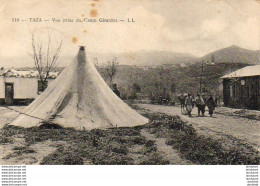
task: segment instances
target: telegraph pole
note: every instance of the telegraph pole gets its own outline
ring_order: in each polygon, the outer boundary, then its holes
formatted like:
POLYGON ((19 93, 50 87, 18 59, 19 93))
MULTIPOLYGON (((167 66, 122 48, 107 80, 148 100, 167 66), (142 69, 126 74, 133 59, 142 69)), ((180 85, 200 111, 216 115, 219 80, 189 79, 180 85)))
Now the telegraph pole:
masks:
POLYGON ((200 84, 200 93, 202 93, 202 81, 204 68, 204 60, 202 60, 201 67, 201 71, 200 84))

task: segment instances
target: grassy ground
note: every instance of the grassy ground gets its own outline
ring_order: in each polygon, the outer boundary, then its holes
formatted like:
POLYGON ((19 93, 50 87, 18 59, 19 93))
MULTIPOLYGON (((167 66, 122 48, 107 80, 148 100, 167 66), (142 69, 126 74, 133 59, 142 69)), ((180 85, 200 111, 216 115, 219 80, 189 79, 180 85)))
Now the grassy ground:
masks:
POLYGON ((20 127, 6 126, 1 130, 0 137, 0 145, 13 144, 12 152, 3 157, 8 160, 8 159, 16 157, 18 158, 28 154, 31 156, 38 153, 33 147, 38 144, 50 142, 55 143, 55 149, 49 154, 38 160, 38 164, 59 165, 80 165, 84 164, 107 165, 130 165, 134 164, 141 165, 161 165, 170 164, 168 157, 163 155, 156 145, 157 140, 164 138, 167 146, 174 148, 183 160, 186 160, 192 164, 259 164, 259 153, 251 145, 235 139, 236 145, 228 148, 223 141, 219 141, 202 135, 198 135, 195 129, 190 124, 183 122, 178 116, 169 116, 161 113, 153 114, 149 113, 144 110, 139 110, 144 115, 149 118, 151 122, 148 125, 131 128, 116 128, 104 130, 97 129, 89 131, 80 131, 70 128, 61 128, 57 126, 53 126, 45 125, 39 128, 37 127, 26 129, 20 127), (23 143, 13 145, 17 136, 22 139, 23 143), (154 139, 149 139, 143 135, 144 131, 149 132, 154 139))
POLYGON ((7 126, 3 128, 0 142, 1 144, 12 143, 13 136, 23 135, 26 143, 21 147, 14 149, 14 153, 4 158, 8 158, 25 153, 36 153, 30 149, 30 146, 34 144, 50 140, 55 141, 62 141, 66 143, 57 147, 56 151, 41 160, 40 164, 59 165, 63 164, 68 165, 93 164, 112 165, 151 164, 168 164, 169 162, 163 159, 158 152, 153 140, 148 140, 140 134, 141 127, 133 128, 118 128, 103 130, 97 129, 89 131, 78 131, 71 128, 64 129, 60 128, 52 129, 46 127, 42 128, 33 128, 27 129, 11 126, 7 126))

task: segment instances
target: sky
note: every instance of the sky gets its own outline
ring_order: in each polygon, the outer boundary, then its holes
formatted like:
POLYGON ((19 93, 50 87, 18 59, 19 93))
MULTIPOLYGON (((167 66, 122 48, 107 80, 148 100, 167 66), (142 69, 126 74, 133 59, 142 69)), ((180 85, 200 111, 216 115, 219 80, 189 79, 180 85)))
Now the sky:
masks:
POLYGON ((1 23, 0 32, 0 66, 29 66, 33 64, 31 57, 32 53, 32 48, 31 33, 35 34, 36 42, 41 43, 46 47, 46 34, 51 32, 53 49, 61 39, 63 43, 62 48, 61 57, 74 56, 77 54, 78 46, 85 45, 88 52, 101 53, 112 53, 133 52, 142 50, 173 51, 171 52, 189 53, 195 56, 202 56, 215 50, 233 45, 253 50, 260 50, 260 1, 254 0, 119 0, 18 0, 0 0, 0 19, 1 23), (99 22, 100 18, 110 19, 111 18, 119 20, 115 23, 99 22), (97 19, 97 23, 89 22, 76 22, 77 18, 78 20, 89 19, 97 19), (28 18, 41 18, 42 22, 30 22, 28 18), (75 22, 63 22, 63 19, 73 19, 75 22), (62 22, 53 22, 52 18, 60 19, 62 22), (19 18, 19 22, 13 22, 11 18, 19 18), (128 17, 136 22, 127 22, 128 17))

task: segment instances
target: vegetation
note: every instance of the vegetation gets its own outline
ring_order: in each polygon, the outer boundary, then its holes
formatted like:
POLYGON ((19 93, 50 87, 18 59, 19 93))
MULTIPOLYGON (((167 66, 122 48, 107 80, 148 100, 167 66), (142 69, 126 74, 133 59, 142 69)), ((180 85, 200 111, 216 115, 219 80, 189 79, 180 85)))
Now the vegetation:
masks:
POLYGON ((35 153, 37 152, 35 151, 29 147, 27 146, 15 146, 12 150, 14 151, 3 158, 6 159, 8 159, 14 157, 18 157, 22 155, 22 154, 35 153))
MULTIPOLYGON (((162 98, 171 100, 176 102, 176 95, 180 93, 185 93, 190 92, 195 94, 199 91, 199 87, 201 74, 201 63, 197 63, 182 67, 179 65, 165 65, 154 67, 145 67, 129 66, 119 65, 117 68, 117 73, 114 78, 114 83, 117 83, 119 91, 121 92, 121 97, 124 99, 149 99, 150 101, 159 102, 162 98)), ((222 81, 220 77, 230 72, 241 68, 246 66, 246 64, 232 63, 218 63, 214 64, 205 62, 204 66, 202 82, 202 90, 205 92, 212 92, 221 97, 222 95, 222 81)), ((101 68, 97 68, 104 78, 105 69, 101 68)))
MULTIPOLYGON (((65 141, 67 145, 58 147, 56 151, 43 159, 40 164, 64 165, 63 164, 69 165, 80 164, 124 165, 139 164, 149 164, 147 161, 151 160, 155 164, 167 163, 160 154, 153 154, 156 152, 156 148, 153 142, 145 139, 140 133, 141 128, 117 128, 105 130, 96 129, 89 131, 78 131, 71 128, 59 128, 53 129, 33 127, 35 128, 26 129, 12 126, 5 126, 2 131, 2 135, 9 138, 23 134, 25 139, 25 148, 33 144, 49 140, 56 141, 65 141), (132 152, 132 148, 136 146, 141 146, 140 150, 136 152, 132 152), (132 154, 138 154, 136 156, 132 154)), ((27 152, 19 152, 21 153, 28 153, 27 152)), ((10 157, 14 155, 11 153, 10 157)))
POLYGON ((97 58, 93 59, 96 61, 95 64, 97 68, 101 68, 102 69, 101 74, 105 80, 108 80, 108 84, 112 89, 114 77, 116 76, 117 71, 118 67, 118 63, 117 58, 114 58, 110 61, 109 59, 104 65, 100 66, 98 64, 97 58))

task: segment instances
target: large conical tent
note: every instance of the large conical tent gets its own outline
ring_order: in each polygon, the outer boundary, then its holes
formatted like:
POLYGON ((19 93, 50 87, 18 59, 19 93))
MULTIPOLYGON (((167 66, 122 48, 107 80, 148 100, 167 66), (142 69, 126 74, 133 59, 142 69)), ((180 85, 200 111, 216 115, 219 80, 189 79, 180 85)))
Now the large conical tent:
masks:
POLYGON ((22 114, 11 123, 11 125, 26 127, 40 126, 43 122, 47 122, 59 125, 63 127, 72 127, 78 129, 86 129, 119 127, 128 127, 142 125, 148 123, 148 119, 142 116, 132 109, 125 103, 121 99, 117 97, 105 82, 97 71, 92 63, 87 60, 84 47, 80 47, 78 55, 75 61, 71 65, 64 69, 61 73, 40 96, 35 99, 22 114))

